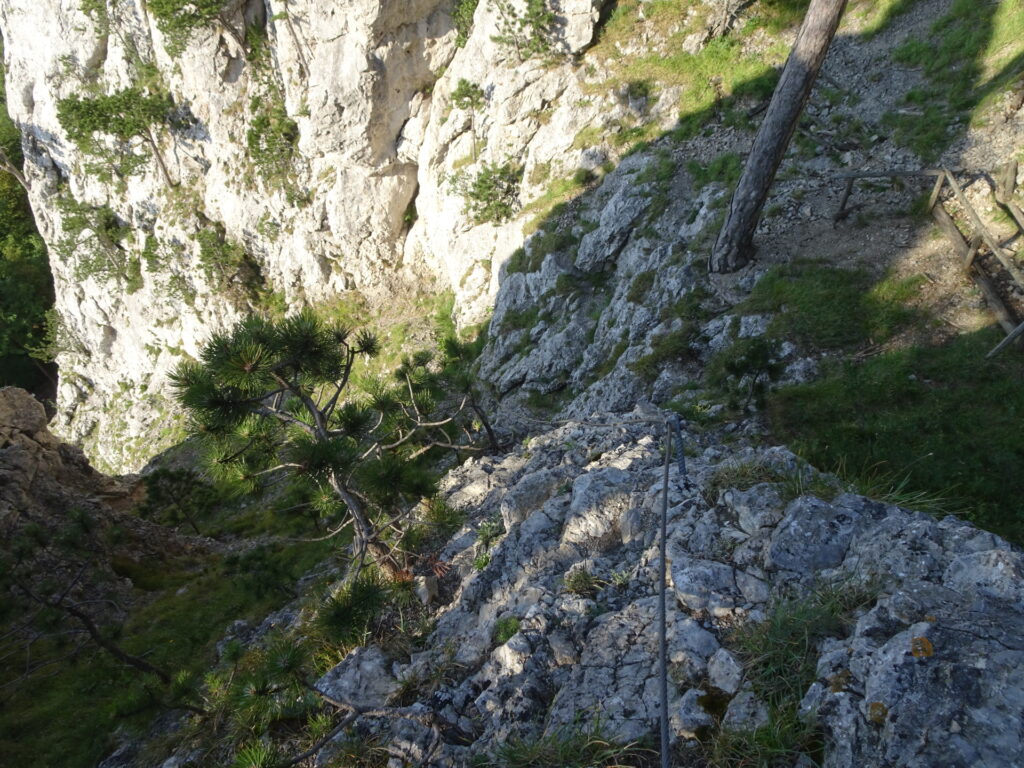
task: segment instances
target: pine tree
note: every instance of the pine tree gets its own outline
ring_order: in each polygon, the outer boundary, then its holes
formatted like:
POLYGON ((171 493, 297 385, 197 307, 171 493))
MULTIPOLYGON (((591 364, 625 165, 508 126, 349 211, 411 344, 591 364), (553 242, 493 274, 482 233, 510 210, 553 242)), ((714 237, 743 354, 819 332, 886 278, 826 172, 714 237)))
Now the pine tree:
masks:
POLYGON ((210 444, 209 465, 212 471, 249 492, 286 479, 311 486, 316 503, 322 512, 335 513, 342 519, 334 534, 351 525, 353 532, 349 577, 358 574, 368 556, 392 576, 404 568, 400 551, 402 528, 412 502, 435 493, 435 476, 426 463, 433 448, 464 449, 455 439, 469 414, 469 396, 448 397, 442 389, 440 376, 429 369, 433 355, 424 352, 406 359, 390 379, 364 378, 356 386, 353 374, 358 359, 377 355, 381 346, 372 332, 327 323, 309 309, 279 322, 250 317, 228 332, 214 336, 204 348, 199 361, 181 364, 172 377, 178 398, 191 415, 193 430, 210 444), (435 416, 448 402, 452 416, 435 416))
POLYGON ((110 94, 93 97, 82 97, 75 94, 60 100, 57 106, 58 120, 71 139, 83 147, 91 147, 94 133, 104 133, 125 142, 137 137, 143 139, 150 147, 166 184, 170 188, 175 186, 168 171, 152 127, 169 123, 174 106, 173 100, 168 93, 147 93, 135 86, 110 94))

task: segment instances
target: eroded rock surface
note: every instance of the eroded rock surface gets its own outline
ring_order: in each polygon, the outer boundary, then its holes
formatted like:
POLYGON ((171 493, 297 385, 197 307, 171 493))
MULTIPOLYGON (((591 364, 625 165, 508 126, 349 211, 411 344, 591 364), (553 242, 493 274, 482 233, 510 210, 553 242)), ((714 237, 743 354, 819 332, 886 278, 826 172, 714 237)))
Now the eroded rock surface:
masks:
MULTIPOLYGON (((893 765, 1011 765, 1024 744, 1019 715, 1024 694, 1021 578, 1024 556, 1007 542, 952 517, 941 520, 845 492, 828 501, 810 496, 787 498, 786 472, 814 472, 783 448, 757 449, 723 446, 713 434, 688 434, 688 485, 672 465, 669 492, 669 689, 672 739, 685 742, 721 727, 750 731, 768 723, 769 710, 752 685, 730 635, 735 626, 765 620, 776 600, 805 597, 827 585, 874 594, 845 637, 826 640, 820 645, 817 678, 804 695, 800 714, 823 729, 827 766, 847 768, 893 765), (742 464, 769 468, 780 481, 734 489, 726 482, 742 464)), ((420 737, 431 766, 459 766, 515 736, 535 737, 599 718, 608 735, 626 742, 655 732, 658 718, 657 567, 656 522, 662 496, 660 426, 628 423, 652 412, 641 408, 615 425, 610 416, 562 426, 532 438, 507 456, 475 459, 448 474, 443 489, 449 501, 468 511, 471 519, 445 549, 458 587, 452 602, 437 609, 438 625, 427 650, 393 669, 399 681, 454 662, 460 673, 420 703, 473 742, 472 747, 420 737), (486 551, 475 539, 480 523, 505 518, 508 531, 486 551), (517 618, 519 630, 501 645, 493 637, 499 619, 517 618), (623 538, 624 521, 632 519, 637 533, 623 538), (491 557, 481 571, 473 563, 484 552, 491 557)))

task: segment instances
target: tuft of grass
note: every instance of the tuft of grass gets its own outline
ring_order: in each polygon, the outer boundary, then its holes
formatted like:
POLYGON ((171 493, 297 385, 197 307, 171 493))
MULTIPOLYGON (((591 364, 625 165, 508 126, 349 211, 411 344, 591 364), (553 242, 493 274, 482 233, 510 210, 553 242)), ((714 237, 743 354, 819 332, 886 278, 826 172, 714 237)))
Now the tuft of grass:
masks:
POLYGON ((779 710, 797 707, 816 675, 818 643, 828 637, 842 637, 851 626, 855 612, 872 603, 879 591, 873 585, 848 582, 820 586, 807 596, 776 601, 763 622, 742 625, 729 637, 729 644, 743 664, 746 676, 756 694, 770 709, 779 710))
POLYGON ((719 492, 728 488, 746 490, 760 483, 772 483, 778 486, 777 490, 782 501, 787 502, 804 495, 812 495, 827 501, 835 497, 842 489, 841 484, 833 477, 819 473, 809 466, 800 467, 790 470, 784 470, 760 459, 737 462, 728 462, 715 469, 707 485, 707 493, 712 500, 717 499, 719 492))
POLYGON ((539 254, 532 250, 528 251, 526 247, 520 247, 513 252, 508 261, 506 267, 507 274, 519 273, 523 273, 527 274, 539 271, 543 262, 544 254, 539 254))
POLYGON ((744 666, 745 675, 759 699, 766 704, 769 714, 768 724, 752 731, 717 730, 703 745, 711 766, 720 767, 792 764, 802 753, 818 761, 824 747, 822 735, 813 723, 803 722, 798 713, 800 701, 816 677, 818 643, 828 637, 842 637, 847 634, 857 612, 871 604, 879 592, 874 584, 846 583, 822 585, 804 597, 779 600, 772 605, 764 622, 741 625, 728 637, 728 644, 744 666))
POLYGON ((497 768, 605 768, 634 766, 638 768, 653 765, 656 754, 639 742, 624 744, 616 743, 605 731, 599 720, 589 725, 566 726, 535 738, 512 738, 498 748, 494 755, 479 761, 476 765, 497 768))
POLYGON ((765 312, 777 313, 770 329, 770 335, 788 338, 819 349, 834 349, 887 340, 916 319, 918 313, 905 305, 916 293, 924 278, 916 277, 899 280, 888 278, 876 283, 868 273, 862 270, 845 270, 811 262, 796 262, 772 268, 755 286, 749 298, 740 306, 740 310, 748 314, 765 312))
POLYGON ((704 746, 706 758, 712 768, 751 768, 755 766, 771 766, 794 765, 801 756, 820 755, 824 748, 824 742, 819 729, 801 719, 794 711, 772 715, 766 725, 751 731, 720 729, 712 735, 704 746))
POLYGON ((817 466, 842 468, 846 477, 868 494, 885 496, 885 490, 894 492, 889 500, 902 504, 962 508, 970 521, 1021 544, 1024 540, 1024 475, 1018 470, 1024 461, 1024 441, 1017 424, 1024 411, 1024 361, 1016 352, 989 361, 984 356, 1002 337, 993 327, 936 345, 889 352, 861 362, 851 361, 834 364, 816 382, 779 389, 769 397, 769 414, 774 435, 817 466))
POLYGON ((685 322, 680 328, 674 331, 654 337, 651 342, 652 351, 627 366, 645 381, 652 382, 656 379, 667 364, 684 362, 692 358, 693 352, 690 346, 699 333, 699 329, 694 322, 685 322))
POLYGON ((567 591, 580 597, 591 598, 595 597, 600 590, 601 582, 585 568, 581 567, 570 570, 564 577, 564 586, 567 591))
POLYGON ((522 310, 512 310, 507 312, 504 317, 502 325, 502 330, 525 330, 533 328, 540 319, 540 308, 534 305, 522 310))
POLYGON ((519 631, 520 625, 520 619, 514 617, 506 617, 497 621, 493 632, 493 642, 497 645, 502 645, 506 643, 519 631))
POLYGON ((647 270, 636 275, 627 294, 627 300, 632 303, 641 304, 653 285, 657 275, 656 270, 647 270))

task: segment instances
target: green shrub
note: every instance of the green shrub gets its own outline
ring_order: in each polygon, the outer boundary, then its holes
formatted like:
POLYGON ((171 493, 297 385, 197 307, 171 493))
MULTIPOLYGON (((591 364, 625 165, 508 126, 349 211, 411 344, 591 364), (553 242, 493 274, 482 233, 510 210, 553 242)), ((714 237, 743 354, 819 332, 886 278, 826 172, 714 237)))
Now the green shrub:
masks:
POLYGON ((515 50, 520 60, 524 61, 535 56, 549 55, 553 50, 557 17, 547 4, 547 0, 525 0, 525 6, 520 10, 512 0, 494 0, 499 15, 498 34, 493 36, 493 40, 515 50))
POLYGON ((65 258, 74 263, 75 279, 82 280, 93 278, 102 281, 121 281, 130 293, 141 286, 141 268, 138 258, 130 254, 124 243, 132 236, 132 229, 107 205, 91 205, 77 202, 69 193, 57 195, 55 205, 62 215, 61 221, 63 229, 62 237, 54 244, 55 250, 65 258))
POLYGON ((255 301, 265 285, 261 270, 258 264, 243 246, 227 239, 221 226, 217 225, 199 231, 195 236, 199 247, 199 263, 206 280, 219 290, 227 292, 230 297, 238 303, 255 301))
MULTIPOLYGON (((25 190, 12 174, 0 173, 0 386, 14 385, 39 392, 48 384, 47 372, 33 360, 30 350, 44 344, 47 337, 47 312, 53 304, 53 287, 46 247, 38 232, 25 190)), ((15 168, 22 167, 21 134, 7 113, 3 66, 0 62, 0 147, 15 168)))
POLYGON ((452 92, 451 96, 452 102, 456 107, 466 110, 475 110, 482 106, 484 102, 484 91, 476 84, 461 77, 456 87, 452 92))
POLYGON ((467 41, 472 28, 474 15, 480 0, 455 0, 453 7, 452 14, 456 29, 456 43, 457 47, 464 47, 467 41))
POLYGON ((247 146, 249 157, 265 180, 281 179, 289 173, 299 138, 299 126, 287 113, 285 104, 279 92, 252 97, 251 106, 253 117, 247 136, 247 146))
POLYGON ((477 531, 477 539, 480 546, 487 550, 505 531, 502 521, 498 519, 482 521, 478 526, 477 531))
POLYGON ((225 5, 225 0, 147 0, 146 7, 156 20, 158 27, 168 40, 168 53, 174 56, 183 50, 188 40, 197 29, 212 24, 221 14, 225 5))
POLYGON ((83 151, 99 157, 122 177, 137 172, 145 160, 134 155, 127 143, 134 138, 142 138, 148 145, 169 188, 175 186, 169 175, 154 133, 154 127, 169 125, 175 105, 170 94, 161 90, 153 92, 139 86, 134 86, 110 94, 88 97, 75 94, 57 101, 57 119, 68 135, 83 151), (110 151, 94 139, 97 133, 113 136, 123 144, 110 151))
POLYGON ((508 642, 508 640, 518 632, 520 627, 520 620, 515 617, 506 617, 497 621, 493 633, 493 642, 497 645, 502 645, 508 642))
POLYGON ((328 641, 339 643, 343 646, 353 646, 359 644, 370 629, 373 622, 385 605, 387 598, 387 587, 375 571, 364 571, 361 575, 352 581, 324 603, 318 612, 316 621, 318 627, 328 641))
POLYGON ((705 372, 707 384, 727 394, 730 407, 745 410, 752 402, 759 408, 763 407, 770 384, 778 379, 785 370, 785 365, 779 358, 779 345, 777 341, 763 337, 756 337, 736 340, 728 347, 715 354, 708 363, 705 372))
POLYGON ((463 197, 465 202, 465 211, 476 224, 505 222, 512 218, 519 209, 519 192, 523 172, 522 167, 507 161, 502 164, 485 162, 479 171, 473 176, 463 173, 459 173, 452 177, 451 183, 455 192, 463 197))

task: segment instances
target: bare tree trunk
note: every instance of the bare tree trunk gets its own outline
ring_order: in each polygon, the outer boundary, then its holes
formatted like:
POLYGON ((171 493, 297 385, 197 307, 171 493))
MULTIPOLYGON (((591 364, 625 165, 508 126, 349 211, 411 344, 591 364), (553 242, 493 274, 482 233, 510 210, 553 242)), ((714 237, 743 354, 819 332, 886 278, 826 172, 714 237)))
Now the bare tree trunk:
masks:
POLYGON ((18 183, 22 186, 27 194, 30 190, 26 178, 21 169, 16 166, 10 159, 4 150, 0 147, 0 170, 9 174, 15 178, 18 183))
POLYGON ((709 267, 714 272, 730 272, 740 269, 748 263, 754 251, 753 234, 775 175, 792 137, 838 26, 848 0, 812 0, 800 31, 747 160, 724 224, 711 255, 709 267))
POLYGON ((165 685, 169 685, 171 681, 170 674, 164 670, 139 657, 129 654, 116 644, 103 635, 94 621, 88 614, 74 606, 63 601, 63 596, 55 601, 49 600, 37 595, 21 583, 16 583, 15 586, 36 603, 61 610, 76 618, 82 623, 90 637, 95 643, 115 658, 129 665, 142 672, 155 675, 165 685))
POLYGON ((150 145, 157 163, 160 171, 169 190, 173 189, 177 185, 172 181, 153 132, 151 128, 147 127, 145 138, 150 145))

